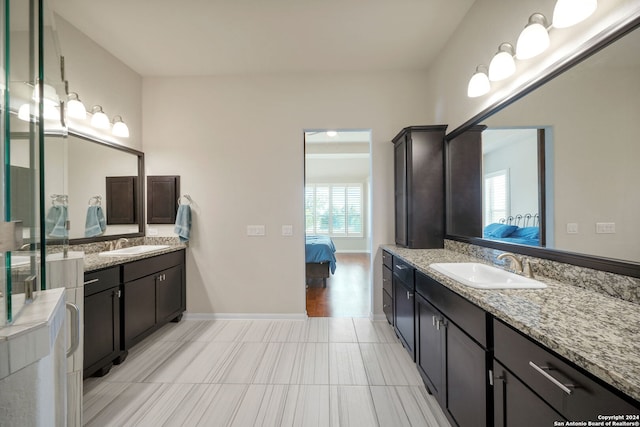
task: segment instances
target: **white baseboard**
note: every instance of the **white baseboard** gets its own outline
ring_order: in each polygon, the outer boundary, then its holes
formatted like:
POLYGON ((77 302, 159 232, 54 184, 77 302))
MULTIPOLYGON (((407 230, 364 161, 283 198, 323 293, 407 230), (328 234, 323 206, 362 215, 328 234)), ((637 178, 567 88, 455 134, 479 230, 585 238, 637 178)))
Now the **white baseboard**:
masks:
POLYGON ((187 320, 264 320, 307 320, 307 313, 290 313, 292 314, 284 313, 192 313, 186 312, 183 317, 187 320))
POLYGON ((385 314, 371 314, 370 317, 372 320, 377 321, 386 321, 387 319, 385 314))
POLYGON ((341 253, 347 253, 364 254, 362 253, 370 254, 370 251, 368 250, 342 250, 336 249, 336 253, 340 254, 341 253))

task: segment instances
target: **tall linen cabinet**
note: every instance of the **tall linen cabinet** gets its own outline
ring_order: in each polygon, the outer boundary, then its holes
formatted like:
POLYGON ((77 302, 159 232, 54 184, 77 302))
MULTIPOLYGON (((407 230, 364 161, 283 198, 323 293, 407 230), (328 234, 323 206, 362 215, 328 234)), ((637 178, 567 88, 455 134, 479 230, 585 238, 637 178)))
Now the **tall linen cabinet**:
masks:
POLYGON ((392 141, 394 145, 395 222, 395 243, 400 246, 415 249, 442 248, 444 240, 444 142, 446 125, 435 125, 433 126, 412 126, 404 128, 392 141))

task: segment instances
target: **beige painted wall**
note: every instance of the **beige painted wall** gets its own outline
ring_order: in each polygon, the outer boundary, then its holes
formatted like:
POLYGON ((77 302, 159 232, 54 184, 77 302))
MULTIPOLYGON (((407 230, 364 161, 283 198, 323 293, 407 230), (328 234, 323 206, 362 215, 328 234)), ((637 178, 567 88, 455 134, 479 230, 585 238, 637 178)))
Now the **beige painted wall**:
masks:
MULTIPOLYGON (((307 74, 184 78, 144 78, 144 150, 146 154, 146 174, 177 174, 181 176, 181 192, 190 194, 194 200, 193 235, 187 259, 187 310, 192 313, 260 313, 301 314, 305 312, 303 206, 304 129, 338 128, 372 129, 372 177, 373 245, 376 263, 380 264, 379 245, 393 241, 392 138, 403 127, 414 124, 425 124, 425 76, 421 73, 327 73, 307 74), (246 226, 250 224, 265 224, 265 237, 246 237, 246 226), (284 224, 293 224, 294 237, 281 237, 279 228, 284 224)), ((381 314, 381 272, 374 268, 374 311, 381 314)))

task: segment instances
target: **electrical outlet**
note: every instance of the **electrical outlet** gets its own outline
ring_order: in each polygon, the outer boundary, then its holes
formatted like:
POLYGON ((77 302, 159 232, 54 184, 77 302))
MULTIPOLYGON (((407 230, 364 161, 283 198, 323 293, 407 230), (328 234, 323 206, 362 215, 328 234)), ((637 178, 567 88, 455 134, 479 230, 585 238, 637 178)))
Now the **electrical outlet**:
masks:
POLYGON ((148 228, 147 230, 147 234, 150 236, 157 236, 158 234, 158 229, 156 228, 148 228))
POLYGON ((567 233, 570 234, 578 234, 578 224, 576 223, 567 223, 566 230, 567 233))
POLYGON ((615 234, 615 223, 596 223, 596 233, 599 234, 615 234))

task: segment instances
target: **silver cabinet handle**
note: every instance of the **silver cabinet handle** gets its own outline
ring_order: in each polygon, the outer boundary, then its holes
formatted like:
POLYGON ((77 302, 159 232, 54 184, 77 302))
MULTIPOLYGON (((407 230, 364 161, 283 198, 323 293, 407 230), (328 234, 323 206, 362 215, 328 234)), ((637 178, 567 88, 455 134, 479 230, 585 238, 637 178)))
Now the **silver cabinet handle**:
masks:
POLYGON ((399 270, 405 270, 407 267, 403 265, 398 264, 397 263, 395 267, 399 270))
POLYGON ((412 298, 415 295, 412 292, 408 291, 407 292, 407 298, 408 300, 412 298))
POLYGON ((435 326, 436 324, 436 317, 434 314, 432 317, 432 326, 435 326))
POLYGON ((71 326, 71 344, 66 354, 67 358, 73 355, 74 352, 78 349, 80 341, 80 324, 79 326, 80 318, 80 312, 78 306, 70 302, 67 302, 66 305, 67 310, 69 310, 71 317, 70 322, 71 320, 70 328, 71 326))
POLYGON ((537 365, 533 362, 529 360, 529 365, 542 375, 548 380, 558 387, 567 394, 570 395, 572 394, 572 390, 569 388, 575 388, 576 386, 572 384, 564 384, 559 381, 548 373, 547 374, 546 370, 551 370, 554 368, 546 367, 541 367, 537 365))
POLYGON ((85 280, 84 285, 86 285, 94 283, 99 282, 99 279, 97 278, 95 278, 88 281, 86 281, 85 280))

